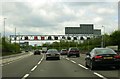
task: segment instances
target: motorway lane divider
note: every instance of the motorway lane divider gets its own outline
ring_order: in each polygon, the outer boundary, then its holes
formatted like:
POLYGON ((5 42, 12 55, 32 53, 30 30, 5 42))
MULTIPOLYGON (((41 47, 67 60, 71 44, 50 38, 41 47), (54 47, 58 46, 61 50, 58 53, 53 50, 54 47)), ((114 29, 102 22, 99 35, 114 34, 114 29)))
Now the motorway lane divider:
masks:
POLYGON ((20 56, 28 53, 24 52, 26 51, 22 51, 22 53, 15 54, 6 56, 2 56, 2 59, 10 58, 13 57, 20 56))
POLYGON ((28 53, 15 56, 8 57, 1 60, 0 61, 2 61, 2 63, 0 65, 2 66, 7 65, 16 61, 27 57, 32 55, 34 53, 30 52, 28 53))
POLYGON ((88 70, 94 74, 95 75, 101 78, 102 79, 107 79, 107 78, 100 74, 89 69, 83 65, 82 64, 78 64, 73 60, 70 59, 66 57, 65 59, 79 66, 84 69, 88 70))
POLYGON ((88 68, 80 64, 78 64, 79 66, 87 70, 88 68))
POLYGON ((41 64, 44 58, 44 54, 41 55, 43 55, 39 62, 31 69, 29 73, 25 74, 21 79, 25 79, 35 70, 38 66, 39 65, 41 64))
POLYGON ((94 72, 94 74, 103 79, 108 79, 106 78, 100 74, 96 72, 94 72))

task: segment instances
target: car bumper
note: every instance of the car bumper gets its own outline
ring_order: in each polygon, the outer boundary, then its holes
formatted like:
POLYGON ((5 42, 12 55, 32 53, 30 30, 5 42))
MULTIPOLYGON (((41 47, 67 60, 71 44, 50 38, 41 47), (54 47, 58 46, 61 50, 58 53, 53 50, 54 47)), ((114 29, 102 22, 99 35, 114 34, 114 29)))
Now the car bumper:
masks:
POLYGON ((42 53, 34 53, 34 55, 37 54, 41 55, 40 54, 42 53))
POLYGON ((103 61, 105 62, 99 61, 95 62, 94 60, 93 64, 96 66, 120 66, 120 61, 113 61, 109 62, 103 61))
POLYGON ((61 55, 67 55, 67 53, 61 53, 61 55))
POLYGON ((70 53, 67 55, 79 55, 79 53, 70 53))

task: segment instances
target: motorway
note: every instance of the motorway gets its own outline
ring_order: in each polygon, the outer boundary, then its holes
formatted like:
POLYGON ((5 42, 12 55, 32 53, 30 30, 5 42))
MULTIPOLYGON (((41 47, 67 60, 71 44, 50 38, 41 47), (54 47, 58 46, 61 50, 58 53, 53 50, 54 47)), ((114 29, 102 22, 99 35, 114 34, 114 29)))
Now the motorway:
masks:
POLYGON ((46 62, 45 58, 45 54, 39 55, 32 55, 34 54, 27 56, 23 58, 14 60, 12 62, 8 62, 2 65, 2 73, 3 79, 10 79, 8 78, 13 79, 15 78, 20 79, 24 79, 39 78, 37 79, 42 78, 51 78, 51 79, 60 77, 61 78, 65 77, 66 78, 70 78, 85 79, 89 78, 90 79, 120 79, 120 70, 117 70, 113 68, 99 68, 96 70, 91 70, 85 67, 84 62, 85 64, 85 56, 83 53, 79 58, 73 57, 68 58, 65 56, 61 56, 61 59, 59 60, 47 60, 46 62))

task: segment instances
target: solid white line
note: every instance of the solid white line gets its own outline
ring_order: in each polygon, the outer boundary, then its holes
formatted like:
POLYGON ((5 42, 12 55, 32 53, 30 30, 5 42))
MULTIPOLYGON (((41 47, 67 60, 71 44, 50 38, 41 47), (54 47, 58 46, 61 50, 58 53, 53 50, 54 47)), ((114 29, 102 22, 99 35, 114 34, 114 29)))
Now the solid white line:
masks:
POLYGON ((76 63, 75 61, 71 60, 71 62, 76 63))
POLYGON ((95 72, 94 73, 94 74, 103 79, 108 79, 103 76, 95 72))
POLYGON ((20 60, 29 56, 30 55, 26 55, 23 57, 18 57, 17 59, 13 59, 13 60, 8 62, 1 66, 4 66, 15 62, 20 60))
POLYGON ((33 69, 30 70, 33 71, 37 68, 37 64, 33 69))
POLYGON ((22 79, 24 79, 28 77, 29 75, 30 74, 26 74, 22 79))
POLYGON ((79 66, 85 69, 89 69, 84 66, 80 64, 78 64, 79 66))

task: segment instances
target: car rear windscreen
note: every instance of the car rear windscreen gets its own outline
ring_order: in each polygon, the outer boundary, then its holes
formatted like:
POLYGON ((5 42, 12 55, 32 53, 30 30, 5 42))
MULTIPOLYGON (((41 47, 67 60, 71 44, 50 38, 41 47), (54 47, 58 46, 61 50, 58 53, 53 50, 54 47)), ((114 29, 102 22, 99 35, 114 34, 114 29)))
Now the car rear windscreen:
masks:
POLYGON ((57 52, 59 52, 55 49, 51 49, 46 52, 50 53, 54 52, 52 53, 57 52))
POLYGON ((95 55, 96 53, 97 55, 100 54, 117 54, 111 49, 96 49, 95 51, 95 55))
POLYGON ((76 48, 71 48, 71 50, 77 50, 78 51, 80 49, 76 48))

